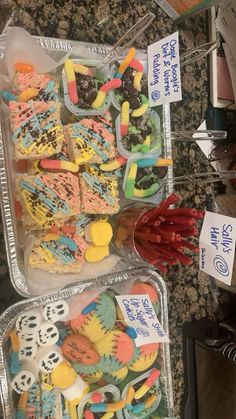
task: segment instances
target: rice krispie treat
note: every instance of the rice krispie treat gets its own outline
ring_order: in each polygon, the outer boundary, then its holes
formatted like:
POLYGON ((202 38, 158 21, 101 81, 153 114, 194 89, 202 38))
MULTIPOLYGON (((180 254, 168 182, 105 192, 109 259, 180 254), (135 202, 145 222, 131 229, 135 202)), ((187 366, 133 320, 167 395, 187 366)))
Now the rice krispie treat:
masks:
POLYGON ((35 159, 46 158, 61 151, 62 145, 64 138, 63 130, 60 118, 60 104, 57 102, 30 101, 26 103, 10 101, 9 105, 11 126, 12 132, 12 137, 14 144, 14 156, 16 160, 23 159, 35 159))
POLYGON ((104 118, 99 120, 96 118, 84 118, 76 123, 67 125, 65 129, 68 140, 71 159, 77 164, 81 165, 87 163, 102 163, 115 157, 115 151, 114 142, 115 138, 112 132, 112 128, 109 124, 109 120, 104 118))
POLYGON ((31 251, 29 259, 29 266, 50 272, 64 273, 79 272, 84 262, 84 253, 88 246, 84 239, 75 232, 76 229, 73 229, 73 225, 60 229, 53 227, 44 234, 38 235, 35 240, 34 245, 31 251), (72 227, 71 229, 67 227, 72 227))
POLYGON ((98 169, 95 165, 90 165, 92 166, 88 166, 84 172, 80 173, 80 180, 81 202, 81 212, 88 214, 116 214, 119 210, 118 185, 116 176, 112 175, 106 175, 98 169))
POLYGON ((34 71, 26 73, 20 72, 16 72, 13 79, 13 87, 18 95, 28 88, 33 88, 37 90, 38 94, 34 100, 52 101, 57 100, 58 88, 59 87, 58 82, 52 79, 52 77, 48 74, 39 74, 34 71))
POLYGON ((78 177, 69 172, 64 173, 42 173, 36 176, 22 175, 18 175, 16 183, 16 190, 17 200, 20 201, 22 209, 22 221, 25 226, 33 230, 46 229, 53 225, 60 226, 64 224, 71 216, 74 216, 80 213, 79 184, 78 177))

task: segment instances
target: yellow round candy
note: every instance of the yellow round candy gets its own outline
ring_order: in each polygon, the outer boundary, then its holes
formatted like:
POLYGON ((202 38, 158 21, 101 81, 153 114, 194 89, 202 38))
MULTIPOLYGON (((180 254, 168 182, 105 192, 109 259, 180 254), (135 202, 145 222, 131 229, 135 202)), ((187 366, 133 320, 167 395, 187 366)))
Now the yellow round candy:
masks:
POLYGON ((106 246, 97 246, 91 245, 93 246, 88 247, 85 253, 85 258, 88 262, 92 263, 99 262, 107 256, 109 255, 109 248, 106 244, 106 246))
POLYGON ((90 241, 96 246, 105 246, 109 244, 112 238, 113 233, 111 225, 107 222, 102 220, 98 221, 95 221, 89 224, 88 228, 89 230, 90 241))
POLYGON ((53 385, 59 388, 64 389, 74 384, 75 381, 77 377, 77 375, 70 364, 69 362, 63 361, 60 365, 53 370, 51 374, 51 381, 53 385))

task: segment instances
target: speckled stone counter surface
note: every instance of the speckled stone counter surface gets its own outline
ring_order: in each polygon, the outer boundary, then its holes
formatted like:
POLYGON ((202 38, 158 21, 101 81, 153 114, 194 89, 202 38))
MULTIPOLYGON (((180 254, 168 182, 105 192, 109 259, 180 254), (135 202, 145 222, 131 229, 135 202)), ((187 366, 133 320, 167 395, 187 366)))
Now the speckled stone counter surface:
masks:
MULTIPOLYGON (((208 41, 208 27, 206 14, 202 14, 183 23, 177 27, 156 4, 154 0, 34 0, 0 0, 0 24, 2 28, 9 10, 15 10, 14 23, 23 27, 33 34, 112 44, 133 24, 148 11, 152 11, 156 16, 154 22, 136 42, 134 46, 144 48, 149 44, 169 34, 178 29, 180 34, 181 53, 198 45, 208 41), (105 23, 98 23, 108 16, 105 23)), ((182 331, 183 322, 208 316, 213 318, 219 314, 212 297, 208 276, 201 274, 198 270, 198 256, 191 267, 184 267, 180 266, 170 269, 169 274, 165 279, 169 290, 169 315, 174 399, 176 417, 180 415, 181 400, 183 393, 182 331)), ((208 102, 208 61, 204 59, 199 62, 185 67, 182 72, 183 100, 171 106, 171 119, 172 129, 196 129, 204 118, 208 102)), ((196 144, 179 143, 174 149, 174 170, 176 175, 211 170, 210 165, 196 144)), ((182 205, 203 208, 211 208, 213 196, 215 192, 213 186, 192 186, 176 187, 182 199, 182 205)), ((2 231, 0 237, 0 281, 1 285, 0 302, 0 311, 4 310, 20 298, 13 289, 9 281, 2 231)))

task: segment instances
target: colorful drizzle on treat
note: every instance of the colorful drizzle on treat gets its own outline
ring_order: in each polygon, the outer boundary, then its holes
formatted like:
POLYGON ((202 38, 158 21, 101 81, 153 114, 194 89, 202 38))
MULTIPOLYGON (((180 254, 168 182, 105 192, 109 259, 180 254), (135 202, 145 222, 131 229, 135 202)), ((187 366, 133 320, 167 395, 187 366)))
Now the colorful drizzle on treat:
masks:
POLYGON ((107 176, 98 169, 95 165, 90 165, 85 172, 81 173, 81 177, 82 201, 82 211, 89 214, 97 214, 95 213, 105 214, 116 213, 119 209, 118 201, 117 180, 115 176, 107 176))
POLYGON ((68 126, 68 130, 69 134, 72 144, 71 144, 73 151, 74 159, 76 164, 83 164, 91 161, 95 163, 96 162, 102 162, 114 157, 115 156, 114 141, 114 136, 111 131, 104 126, 102 122, 98 122, 93 119, 85 118, 78 123, 72 124, 68 126))
POLYGON ((38 93, 35 100, 51 101, 57 100, 57 94, 58 88, 57 83, 53 80, 51 78, 48 74, 39 74, 35 72, 24 73, 22 72, 17 72, 14 77, 13 81, 16 88, 19 93, 20 93, 28 88, 33 88, 37 89, 38 93))
POLYGON ((35 102, 31 101, 26 103, 11 102, 9 103, 12 129, 13 133, 12 138, 18 151, 22 156, 27 158, 30 154, 41 155, 53 155, 58 149, 58 144, 62 143, 64 137, 59 118, 59 108, 55 102, 35 102))
POLYGON ((59 173, 57 174, 43 174, 33 177, 22 178, 18 183, 20 191, 27 213, 38 226, 45 227, 52 225, 57 218, 61 218, 63 217, 68 218, 68 216, 75 215, 80 212, 79 199, 79 189, 77 177, 69 173, 59 173))

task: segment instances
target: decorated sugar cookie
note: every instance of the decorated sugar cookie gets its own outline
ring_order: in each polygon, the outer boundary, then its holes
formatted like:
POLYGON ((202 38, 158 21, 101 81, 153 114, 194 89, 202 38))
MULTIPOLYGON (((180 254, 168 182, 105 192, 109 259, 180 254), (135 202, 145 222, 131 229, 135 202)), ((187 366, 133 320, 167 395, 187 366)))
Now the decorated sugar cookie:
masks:
POLYGON ((112 329, 115 323, 116 316, 116 312, 115 305, 112 299, 104 292, 99 295, 96 299, 75 318, 70 321, 70 326, 74 332, 78 333, 85 336, 89 338, 91 342, 96 342, 104 338, 107 333, 112 329))
POLYGON ((118 370, 114 371, 110 373, 109 372, 105 373, 103 377, 106 382, 110 384, 117 385, 123 381, 126 377, 128 373, 128 369, 125 365, 124 367, 118 370))
POLYGON ((98 364, 97 364, 102 371, 106 372, 110 372, 118 370, 125 366, 132 359, 134 352, 134 343, 132 339, 125 333, 119 330, 112 330, 101 340, 95 343, 95 347, 100 355, 100 360, 98 364))
POLYGON ((133 357, 131 361, 130 361, 128 365, 128 369, 135 372, 139 372, 144 371, 152 366, 156 359, 158 355, 159 347, 159 343, 155 343, 157 344, 148 344, 138 347, 135 348, 133 357))
POLYGON ((100 356, 93 346, 90 340, 86 337, 82 335, 74 334, 69 334, 65 339, 61 347, 63 355, 70 361, 78 362, 87 365, 91 365, 96 364, 100 360, 100 356))

